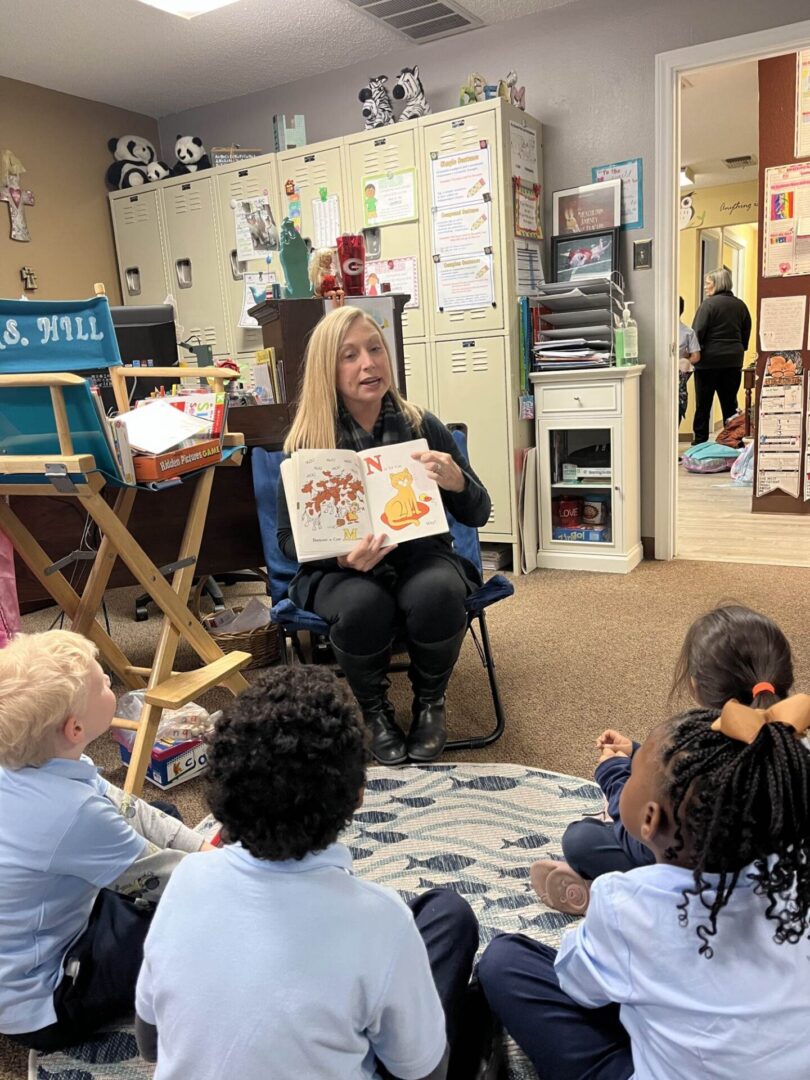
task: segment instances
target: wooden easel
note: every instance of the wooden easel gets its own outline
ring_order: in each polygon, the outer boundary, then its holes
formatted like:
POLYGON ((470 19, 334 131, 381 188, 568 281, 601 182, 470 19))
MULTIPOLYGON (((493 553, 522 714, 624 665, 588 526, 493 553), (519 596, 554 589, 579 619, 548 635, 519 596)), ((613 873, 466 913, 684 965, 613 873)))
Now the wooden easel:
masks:
MULTIPOLYGON (((135 729, 136 736, 124 790, 140 795, 163 708, 175 709, 215 686, 224 686, 236 695, 249 685, 239 671, 252 659, 245 651, 224 654, 187 606, 206 519, 214 474, 211 466, 185 481, 196 485, 170 584, 129 532, 128 523, 137 489, 121 487, 113 507, 100 494, 106 483, 91 454, 74 453, 74 434, 70 429, 64 395, 65 388, 84 384, 82 376, 69 373, 0 374, 0 388, 48 387, 59 445, 59 454, 0 455, 0 495, 75 498, 98 525, 102 538, 94 564, 80 597, 4 499, 0 497, 0 525, 27 566, 69 618, 71 629, 95 642, 102 660, 128 689, 146 689, 144 707, 139 721, 114 720, 114 726, 135 729), (151 668, 133 665, 96 619, 113 567, 119 557, 164 616, 151 668), (204 663, 198 670, 178 673, 172 670, 180 639, 187 641, 204 663)), ((127 378, 200 378, 200 370, 188 367, 144 368, 116 366, 109 369, 119 411, 128 411, 127 378)), ((206 376, 218 392, 237 374, 212 368, 216 374, 206 376)), ((242 436, 225 432, 224 448, 242 446, 242 436)), ((222 466, 240 465, 242 455, 239 449, 222 466)), ((103 295, 103 286, 96 286, 97 295, 103 295)))

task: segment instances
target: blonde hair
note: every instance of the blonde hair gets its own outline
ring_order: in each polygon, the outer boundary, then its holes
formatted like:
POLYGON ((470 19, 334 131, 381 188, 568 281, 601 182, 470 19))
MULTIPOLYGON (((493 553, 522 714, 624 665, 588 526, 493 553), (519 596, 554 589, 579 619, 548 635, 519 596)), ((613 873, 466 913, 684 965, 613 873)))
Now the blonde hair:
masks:
POLYGON ((358 307, 342 306, 329 313, 316 325, 306 349, 304 369, 297 411, 284 445, 284 451, 291 452, 298 449, 334 449, 337 444, 338 397, 336 386, 340 350, 346 335, 354 324, 361 320, 379 334, 392 374, 392 380, 389 392, 416 434, 421 430, 422 412, 418 407, 408 402, 400 395, 393 382, 393 367, 385 338, 376 322, 358 307))
POLYGON ((86 705, 88 674, 97 654, 96 646, 83 636, 69 631, 54 630, 30 635, 21 634, 0 651, 0 765, 10 769, 41 765, 54 755, 54 735, 68 717, 81 712, 86 705))

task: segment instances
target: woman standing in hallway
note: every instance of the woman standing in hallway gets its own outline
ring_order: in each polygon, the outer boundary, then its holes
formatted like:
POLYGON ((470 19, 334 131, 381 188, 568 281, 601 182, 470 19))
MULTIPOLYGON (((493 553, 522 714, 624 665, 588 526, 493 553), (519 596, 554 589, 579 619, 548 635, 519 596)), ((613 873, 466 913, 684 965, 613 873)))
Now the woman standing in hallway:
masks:
POLYGON ((741 380, 744 355, 749 343, 751 328, 751 316, 745 303, 733 295, 731 273, 724 268, 707 273, 704 283, 706 298, 696 312, 693 324, 700 345, 700 362, 694 371, 695 381, 696 405, 693 426, 693 445, 708 441, 713 400, 716 392, 720 403, 724 424, 737 410, 737 395, 741 380))

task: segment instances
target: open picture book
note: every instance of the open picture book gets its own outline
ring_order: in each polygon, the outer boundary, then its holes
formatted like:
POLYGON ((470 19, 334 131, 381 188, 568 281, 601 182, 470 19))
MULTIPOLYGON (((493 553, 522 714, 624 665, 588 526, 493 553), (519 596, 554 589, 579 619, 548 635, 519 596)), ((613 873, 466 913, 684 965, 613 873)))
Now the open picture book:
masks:
POLYGON ((368 534, 387 535, 386 546, 449 531, 439 488, 419 461, 412 459, 411 453, 429 450, 425 438, 359 452, 338 449, 322 450, 298 450, 282 462, 281 473, 298 560, 304 562, 348 554, 359 540, 368 534))

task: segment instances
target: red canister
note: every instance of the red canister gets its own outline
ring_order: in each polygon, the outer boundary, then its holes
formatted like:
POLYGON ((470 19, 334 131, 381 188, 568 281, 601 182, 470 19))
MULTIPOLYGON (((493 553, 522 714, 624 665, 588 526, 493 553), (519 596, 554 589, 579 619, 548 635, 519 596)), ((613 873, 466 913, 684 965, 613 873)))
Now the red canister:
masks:
POLYGON ((558 508, 560 525, 566 527, 579 527, 582 523, 582 514, 584 501, 582 497, 564 497, 559 500, 558 508))
POLYGON ((344 292, 348 296, 364 296, 365 248, 363 234, 344 234, 337 237, 338 258, 341 271, 344 292))

